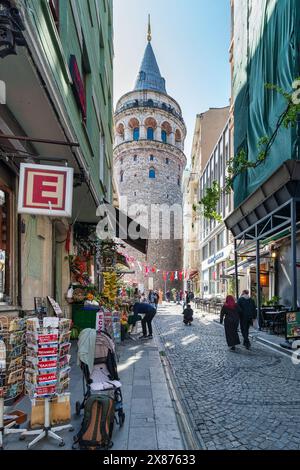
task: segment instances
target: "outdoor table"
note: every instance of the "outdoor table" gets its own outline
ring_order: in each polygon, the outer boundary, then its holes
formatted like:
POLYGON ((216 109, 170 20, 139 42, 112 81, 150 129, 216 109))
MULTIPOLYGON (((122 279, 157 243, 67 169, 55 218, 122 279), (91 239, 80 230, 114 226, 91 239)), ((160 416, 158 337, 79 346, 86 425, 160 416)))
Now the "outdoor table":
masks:
MULTIPOLYGON (((278 326, 282 326, 283 328, 285 318, 286 310, 271 310, 269 311, 264 311, 263 315, 266 317, 268 316, 272 318, 270 320, 272 323, 272 330, 275 335, 275 327, 278 326), (279 321, 282 319, 284 321, 279 321)), ((279 333, 278 333, 278 329, 276 334, 281 334, 279 333)))

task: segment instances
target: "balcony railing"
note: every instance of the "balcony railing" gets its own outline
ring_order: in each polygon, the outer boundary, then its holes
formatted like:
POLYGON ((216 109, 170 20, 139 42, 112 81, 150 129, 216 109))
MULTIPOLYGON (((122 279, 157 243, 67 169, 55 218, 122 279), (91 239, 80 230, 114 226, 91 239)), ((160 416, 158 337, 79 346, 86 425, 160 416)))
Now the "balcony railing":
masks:
POLYGON ((140 108, 146 107, 151 108, 160 109, 165 111, 171 114, 178 119, 185 125, 184 121, 180 113, 177 112, 172 106, 165 103, 158 102, 151 100, 140 100, 136 99, 136 100, 131 101, 122 106, 117 110, 116 114, 118 114, 129 109, 140 108))

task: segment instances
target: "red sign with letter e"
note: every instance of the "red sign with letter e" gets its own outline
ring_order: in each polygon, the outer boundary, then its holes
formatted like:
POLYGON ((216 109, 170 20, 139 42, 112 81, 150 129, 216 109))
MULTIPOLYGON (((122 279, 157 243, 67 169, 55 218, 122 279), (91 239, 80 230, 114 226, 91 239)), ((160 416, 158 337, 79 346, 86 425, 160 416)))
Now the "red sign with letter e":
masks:
POLYGON ((20 182, 18 208, 18 213, 23 213, 38 214, 52 216, 63 216, 70 217, 72 213, 73 181, 73 168, 48 166, 44 165, 30 164, 26 164, 22 163, 20 167, 20 182))

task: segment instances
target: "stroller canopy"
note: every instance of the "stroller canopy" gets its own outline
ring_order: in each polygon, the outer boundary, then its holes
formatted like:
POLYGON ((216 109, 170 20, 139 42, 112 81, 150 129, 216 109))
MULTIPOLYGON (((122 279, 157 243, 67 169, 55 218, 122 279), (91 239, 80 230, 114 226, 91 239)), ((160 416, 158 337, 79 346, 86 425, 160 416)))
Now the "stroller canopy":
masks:
POLYGON ((113 340, 104 332, 96 332, 96 330, 87 328, 82 331, 79 336, 78 347, 78 363, 82 362, 88 366, 89 372, 91 374, 95 364, 106 364, 112 379, 118 380, 115 356, 115 346, 113 340))

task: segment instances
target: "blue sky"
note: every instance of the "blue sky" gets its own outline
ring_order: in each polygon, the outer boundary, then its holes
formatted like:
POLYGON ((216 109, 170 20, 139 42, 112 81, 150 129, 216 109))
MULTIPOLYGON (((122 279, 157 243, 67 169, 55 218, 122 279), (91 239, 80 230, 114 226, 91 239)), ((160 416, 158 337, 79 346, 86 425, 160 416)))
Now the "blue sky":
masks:
POLYGON ((152 35, 152 44, 162 76, 166 79, 167 92, 178 101, 182 109, 188 132, 185 148, 186 156, 190 161, 191 146, 195 123, 196 114, 205 111, 210 107, 222 107, 229 104, 230 90, 230 71, 228 50, 230 43, 230 0, 114 0, 114 45, 115 51, 114 74, 114 103, 125 93, 132 90, 146 45, 148 13, 151 13, 152 35))

